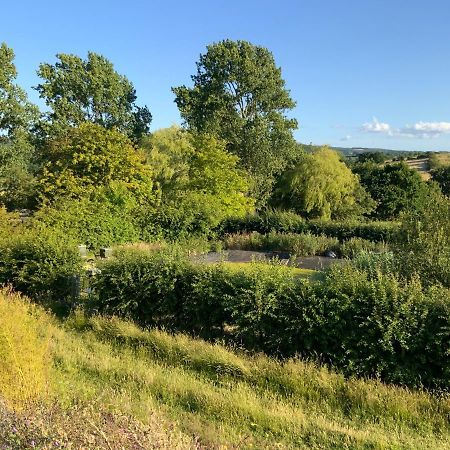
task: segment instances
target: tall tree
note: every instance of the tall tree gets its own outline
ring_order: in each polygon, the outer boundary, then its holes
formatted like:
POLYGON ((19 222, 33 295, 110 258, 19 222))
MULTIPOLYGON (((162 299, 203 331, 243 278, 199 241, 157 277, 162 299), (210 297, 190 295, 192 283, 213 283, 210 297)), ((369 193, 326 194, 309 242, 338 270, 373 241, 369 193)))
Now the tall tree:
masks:
POLYGON ((47 120, 47 126, 43 129, 48 131, 49 124, 56 132, 71 126, 78 126, 85 121, 93 122, 108 129, 115 128, 131 137, 138 139, 144 134, 149 132, 149 127, 152 117, 147 107, 139 107, 136 103, 137 96, 132 83, 124 76, 119 74, 115 71, 112 63, 104 57, 90 51, 86 60, 72 54, 57 54, 58 61, 54 65, 46 63, 41 64, 37 73, 44 81, 35 88, 51 110, 46 116, 47 120))
POLYGON ((172 89, 176 96, 175 101, 186 124, 192 130, 213 134, 227 142, 227 150, 240 157, 240 165, 249 172, 253 179, 253 192, 256 196, 260 205, 269 197, 275 174, 282 171, 296 148, 292 133, 297 126, 296 120, 287 118, 285 113, 295 106, 281 76, 281 69, 276 66, 273 56, 268 49, 243 41, 225 40, 208 46, 205 54, 201 55, 197 65, 197 73, 191 77, 195 85, 191 88, 183 86, 172 89))
POLYGON ((35 182, 33 174, 34 168, 34 148, 30 131, 38 119, 39 112, 37 107, 29 102, 25 91, 15 83, 17 72, 14 62, 14 51, 3 42, 0 47, 0 201, 10 209, 32 206, 33 201, 35 182))
POLYGON ((17 132, 30 129, 38 115, 37 107, 29 102, 25 91, 15 83, 17 72, 14 62, 15 55, 13 50, 6 45, 6 43, 2 43, 0 47, 0 135, 5 134, 11 137, 17 132))

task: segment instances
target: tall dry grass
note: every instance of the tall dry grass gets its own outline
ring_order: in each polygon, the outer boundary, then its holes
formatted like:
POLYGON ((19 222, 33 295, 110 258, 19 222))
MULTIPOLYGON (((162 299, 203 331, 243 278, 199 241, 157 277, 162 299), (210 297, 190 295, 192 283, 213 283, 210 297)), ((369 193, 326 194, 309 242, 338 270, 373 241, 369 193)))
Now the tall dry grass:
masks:
POLYGON ((49 352, 49 347, 52 327, 48 316, 40 309, 19 295, 4 289, 0 291, 0 396, 13 408, 20 409, 29 403, 41 399, 47 395, 48 391, 50 357, 49 352))

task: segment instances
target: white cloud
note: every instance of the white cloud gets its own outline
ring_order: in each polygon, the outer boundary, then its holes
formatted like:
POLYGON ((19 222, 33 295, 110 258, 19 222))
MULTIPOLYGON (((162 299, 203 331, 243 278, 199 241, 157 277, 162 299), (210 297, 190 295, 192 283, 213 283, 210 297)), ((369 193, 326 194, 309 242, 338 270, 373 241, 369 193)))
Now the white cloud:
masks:
POLYGON ((362 129, 362 131, 367 132, 374 133, 378 133, 391 135, 392 131, 391 126, 387 123, 380 122, 376 117, 373 117, 372 121, 368 123, 363 124, 362 129))
POLYGON ((351 135, 347 135, 341 138, 340 137, 340 141, 349 141, 352 137, 351 135))
POLYGON ((399 129, 399 134, 409 137, 430 138, 436 137, 445 134, 450 134, 450 122, 425 122, 421 121, 413 125, 407 125, 400 130, 399 129))
POLYGON ((373 133, 384 134, 388 136, 403 137, 430 139, 445 134, 450 134, 450 122, 427 122, 421 121, 411 125, 406 125, 401 128, 393 128, 390 124, 381 122, 376 118, 374 116, 372 122, 366 123, 361 127, 361 131, 369 133, 373 133))

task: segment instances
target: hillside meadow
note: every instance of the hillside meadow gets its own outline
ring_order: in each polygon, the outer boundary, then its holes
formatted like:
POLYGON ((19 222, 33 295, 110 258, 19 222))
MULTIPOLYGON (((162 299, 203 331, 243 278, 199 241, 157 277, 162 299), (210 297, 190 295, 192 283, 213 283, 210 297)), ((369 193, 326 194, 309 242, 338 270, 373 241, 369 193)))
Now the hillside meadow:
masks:
POLYGON ((231 350, 218 343, 212 344, 180 334, 173 334, 158 330, 143 330, 126 320, 96 316, 88 318, 81 312, 75 312, 64 321, 58 320, 18 295, 3 291, 0 297, 1 339, 9 344, 2 347, 2 360, 8 363, 1 366, 0 442, 4 448, 168 448, 227 448, 384 449, 444 449, 450 447, 450 400, 445 396, 435 396, 420 390, 412 391, 371 380, 349 378, 309 362, 293 358, 280 362, 260 354, 251 355, 239 349, 231 350))

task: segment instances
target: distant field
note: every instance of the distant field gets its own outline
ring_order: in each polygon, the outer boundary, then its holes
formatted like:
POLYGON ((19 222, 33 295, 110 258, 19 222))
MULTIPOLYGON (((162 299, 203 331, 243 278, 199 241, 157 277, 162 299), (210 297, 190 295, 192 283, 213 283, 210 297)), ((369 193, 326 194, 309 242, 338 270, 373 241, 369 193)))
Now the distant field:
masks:
POLYGON ((431 178, 430 169, 430 163, 428 158, 423 158, 425 159, 408 160, 404 162, 410 167, 410 168, 415 170, 418 171, 421 176, 423 180, 427 181, 431 178))
MULTIPOLYGON (((430 158, 426 158, 405 160, 404 161, 410 168, 416 170, 421 176, 424 181, 428 181, 431 177, 430 171, 437 168, 441 167, 450 166, 450 153, 446 152, 441 153, 434 153, 430 158)), ((394 161, 388 161, 391 162, 396 162, 394 161)))

